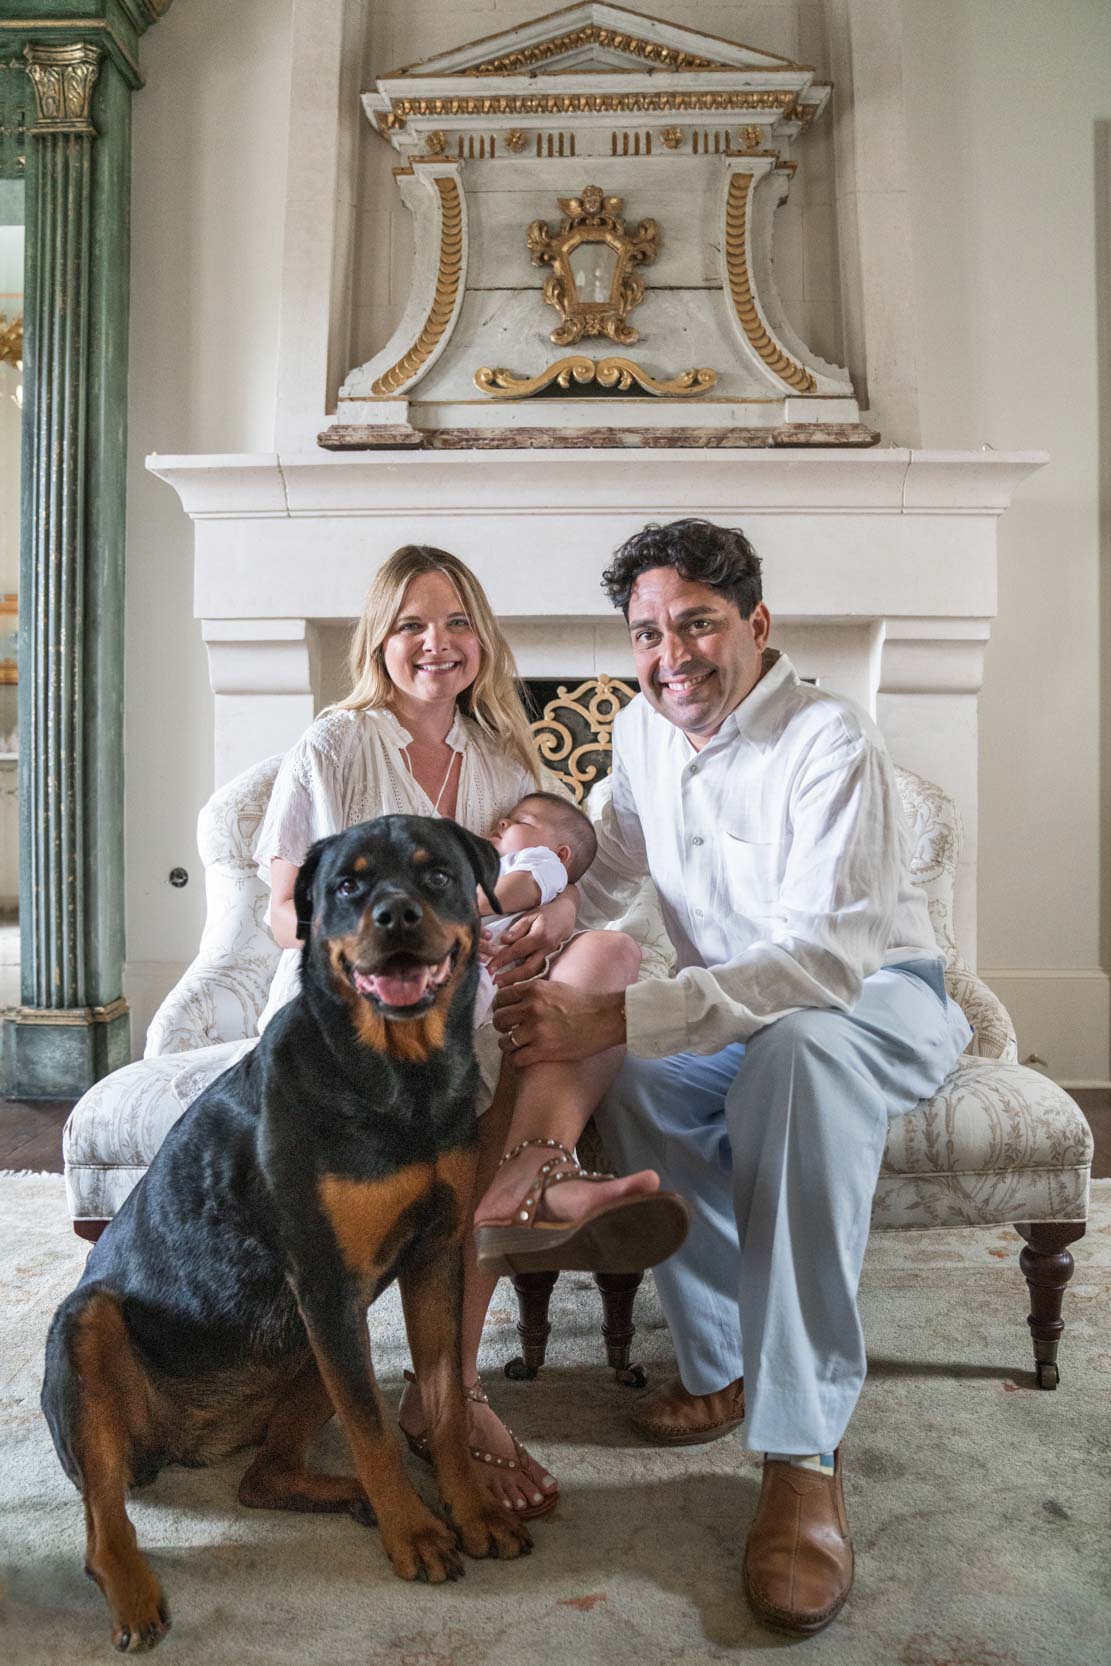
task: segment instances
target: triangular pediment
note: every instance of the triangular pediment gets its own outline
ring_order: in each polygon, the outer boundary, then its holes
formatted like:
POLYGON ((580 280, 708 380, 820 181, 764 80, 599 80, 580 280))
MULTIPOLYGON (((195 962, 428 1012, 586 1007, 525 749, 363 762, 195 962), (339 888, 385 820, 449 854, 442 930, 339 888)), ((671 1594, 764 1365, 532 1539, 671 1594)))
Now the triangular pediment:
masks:
POLYGON ((383 81, 406 78, 493 77, 545 74, 579 74, 659 71, 673 73, 738 70, 775 72, 803 68, 787 58, 597 0, 583 1, 392 72, 383 81))

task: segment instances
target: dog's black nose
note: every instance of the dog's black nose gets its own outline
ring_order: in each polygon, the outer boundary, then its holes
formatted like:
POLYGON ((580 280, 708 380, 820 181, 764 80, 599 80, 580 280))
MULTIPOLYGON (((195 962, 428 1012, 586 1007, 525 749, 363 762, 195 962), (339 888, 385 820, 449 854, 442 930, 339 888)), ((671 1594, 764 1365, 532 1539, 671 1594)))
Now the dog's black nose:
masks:
POLYGON ((415 927, 422 922, 423 910, 418 900, 406 893, 393 893, 377 899, 372 909, 372 921, 381 931, 415 927))

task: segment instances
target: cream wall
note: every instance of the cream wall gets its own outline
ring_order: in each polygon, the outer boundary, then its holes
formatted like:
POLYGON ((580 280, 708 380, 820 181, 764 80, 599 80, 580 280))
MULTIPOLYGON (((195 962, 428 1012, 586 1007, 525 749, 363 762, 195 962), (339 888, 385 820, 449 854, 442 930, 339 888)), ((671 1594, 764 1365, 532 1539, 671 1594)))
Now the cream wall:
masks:
MULTIPOLYGON (((1097 142, 1111 113, 1111 14, 1102 0, 903 0, 904 77, 911 177, 922 443, 934 447, 1046 448, 1052 460, 1022 490, 1000 527, 999 602, 981 699, 980 965, 1017 1020, 1021 1053, 1037 1052, 1064 1080, 1103 1080, 1108 1074, 1108 988, 1100 963, 1111 902, 1108 880, 1100 871, 1101 751, 1100 669, 1101 563, 1106 587, 1111 547, 1100 539, 1100 304, 1103 309, 1103 445, 1107 447, 1107 248, 1097 260, 1097 142)), ((1098 221, 1106 244, 1106 208, 1098 221)))
POLYGON ((196 812, 211 790, 213 719, 206 658, 192 609, 193 528, 173 493, 144 471, 146 453, 266 450, 272 448, 277 362, 278 285, 284 208, 289 78, 289 0, 181 0, 143 40, 144 89, 134 98, 126 653, 126 848, 127 966, 124 988, 133 1007, 132 1042, 138 1054, 152 1011, 195 952, 203 920, 203 876, 195 845, 196 812), (187 888, 174 890, 166 876, 178 864, 191 874, 187 888))
MULTIPOLYGON (((1000 608, 982 701, 981 961, 1019 1019, 1022 1050, 1040 1052, 1066 1081, 1107 1078, 1108 983, 1100 968, 1100 927, 1111 937, 1108 900, 1100 897, 1098 414, 1094 121, 1111 113, 1111 37, 1102 0, 781 0, 665 0, 642 9, 829 68, 829 26, 851 12, 854 28, 890 37, 900 20, 918 333, 905 350, 920 396, 921 443, 933 447, 1047 448, 1054 461, 1021 494, 1001 526, 1000 608)), ((143 42, 147 87, 135 100, 127 733, 128 982, 137 1051, 151 1010, 196 946, 203 905, 192 823, 211 785, 212 712, 204 651, 191 607, 192 530, 173 493, 142 471, 145 452, 242 451, 272 448, 286 155, 290 0, 181 0, 143 42), (165 877, 176 863, 191 870, 191 886, 174 892, 165 877)), ((834 358, 842 340, 830 141, 818 129, 805 141, 779 271, 798 329, 834 358)), ((404 294, 408 228, 395 211, 389 152, 363 133, 348 362, 356 363, 388 337, 404 294)), ((368 76, 548 10, 553 0, 378 0, 368 8, 368 76)), ((864 79, 855 98, 889 97, 891 83, 864 79)))

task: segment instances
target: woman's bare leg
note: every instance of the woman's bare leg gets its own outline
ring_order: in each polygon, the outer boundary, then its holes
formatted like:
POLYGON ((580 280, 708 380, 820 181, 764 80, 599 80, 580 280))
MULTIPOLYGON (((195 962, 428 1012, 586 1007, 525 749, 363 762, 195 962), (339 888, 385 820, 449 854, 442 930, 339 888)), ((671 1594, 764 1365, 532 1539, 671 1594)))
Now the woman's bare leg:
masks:
MULTIPOLYGON (((491 1297, 498 1280, 496 1275, 482 1271, 477 1264, 472 1236, 469 1232, 464 1244, 464 1279, 462 1329, 462 1381, 467 1388, 479 1379, 478 1354, 491 1297)), ((502 1069, 492 1105, 479 1120, 479 1156, 472 1206, 484 1194, 493 1176, 506 1145, 517 1085, 512 1069, 506 1064, 502 1069)), ((483 1463, 479 1468, 484 1482, 509 1508, 521 1510, 542 1503, 546 1496, 558 1491, 558 1482, 532 1456, 525 1470, 509 1471, 483 1463)), ((468 1400, 466 1407, 469 1445, 509 1460, 517 1456, 512 1438, 492 1407, 468 1400)), ((402 1429, 417 1435, 424 1433, 426 1420, 417 1383, 406 1386, 398 1414, 402 1429)))
MULTIPOLYGON (((528 1139, 553 1139, 573 1150, 589 1118, 618 1074, 625 1049, 617 1048, 581 1061, 537 1064, 518 1073, 518 1087, 505 1145, 507 1152, 528 1139)), ((577 937, 556 957, 548 978, 585 991, 612 992, 626 988, 636 980, 641 956, 639 945, 623 932, 595 931, 577 937)), ((604 1184, 567 1182, 551 1189, 542 1202, 541 1218, 570 1220, 629 1195, 657 1191, 660 1179, 649 1170, 604 1184)), ((533 1177, 550 1152, 532 1146, 496 1171, 476 1210, 476 1221, 507 1219, 526 1192, 533 1177)))
MULTIPOLYGON (((528 1138, 552 1138, 573 1149, 586 1123, 620 1069, 624 1049, 617 1048, 582 1062, 539 1064, 519 1073, 504 1065, 493 1103, 480 1121, 480 1147, 475 1189, 476 1218, 497 1218, 502 1207, 510 1213, 548 1153, 534 1146, 500 1169, 500 1155, 528 1138)), ((634 983, 640 964, 640 947, 624 933, 589 932, 573 940, 554 961, 548 977, 585 990, 613 992, 634 983)), ((471 1238, 465 1246, 462 1346, 464 1386, 472 1385, 478 1377, 478 1355, 486 1317, 497 1277, 478 1268, 471 1238)), ((570 1218, 631 1193, 657 1191, 660 1181, 652 1170, 604 1184, 569 1182, 552 1189, 545 1212, 570 1218)), ((523 1509, 542 1502, 559 1484, 533 1459, 526 1474, 482 1466, 483 1479, 510 1508, 523 1509)), ((505 1458, 515 1456, 512 1440, 492 1408, 467 1402, 469 1437, 472 1446, 505 1458)), ((418 1386, 410 1386, 403 1397, 399 1421, 411 1434, 423 1433, 424 1417, 418 1386)))

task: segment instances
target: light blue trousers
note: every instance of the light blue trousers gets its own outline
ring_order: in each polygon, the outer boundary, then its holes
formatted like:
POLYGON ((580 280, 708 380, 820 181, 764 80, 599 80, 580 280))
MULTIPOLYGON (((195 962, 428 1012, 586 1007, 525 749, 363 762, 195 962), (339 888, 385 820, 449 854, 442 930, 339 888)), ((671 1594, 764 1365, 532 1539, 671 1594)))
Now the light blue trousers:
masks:
POLYGON ((914 968, 887 968, 867 978, 851 1015, 827 1009, 798 1011, 712 1056, 684 1054, 654 1061, 629 1057, 598 1114, 605 1142, 624 1173, 650 1167, 691 1205, 693 1224, 684 1246, 653 1272, 684 1385, 693 1394, 709 1393, 745 1376, 745 1444, 754 1450, 797 1454, 834 1451, 847 1426, 864 1380, 866 1363, 857 1292, 888 1120, 935 1092, 972 1034, 961 1010, 946 998, 939 963, 919 961, 914 968))

